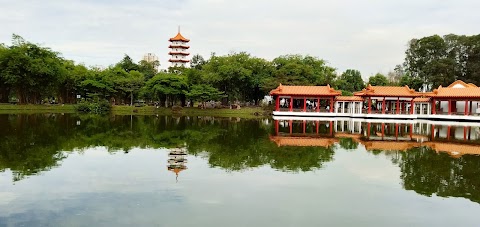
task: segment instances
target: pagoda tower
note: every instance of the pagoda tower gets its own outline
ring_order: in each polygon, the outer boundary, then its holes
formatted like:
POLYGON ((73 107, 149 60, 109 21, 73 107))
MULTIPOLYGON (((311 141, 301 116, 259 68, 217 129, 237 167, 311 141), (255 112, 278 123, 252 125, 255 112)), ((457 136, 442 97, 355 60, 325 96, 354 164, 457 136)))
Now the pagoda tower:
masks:
POLYGON ((178 30, 178 34, 174 37, 169 39, 170 43, 171 43, 169 47, 171 49, 169 53, 171 57, 168 61, 172 63, 172 67, 186 67, 186 64, 190 62, 190 60, 186 57, 190 54, 187 50, 190 48, 187 44, 190 40, 182 36, 180 32, 180 27, 178 30))
POLYGON ((170 171, 174 172, 176 176, 176 180, 178 183, 178 177, 180 172, 187 169, 186 165, 187 161, 186 156, 187 156, 187 152, 186 148, 172 148, 174 149, 170 149, 170 151, 168 155, 169 159, 168 160, 168 165, 167 169, 170 171))

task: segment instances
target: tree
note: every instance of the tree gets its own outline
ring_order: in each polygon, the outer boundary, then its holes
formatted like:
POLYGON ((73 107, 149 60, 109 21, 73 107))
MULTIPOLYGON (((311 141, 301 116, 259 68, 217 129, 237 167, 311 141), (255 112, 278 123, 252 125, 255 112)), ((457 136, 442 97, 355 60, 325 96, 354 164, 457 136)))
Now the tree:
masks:
MULTIPOLYGON (((65 75, 63 64, 63 59, 60 58, 57 53, 51 50, 26 41, 21 37, 17 35, 13 35, 12 41, 13 45, 6 50, 2 47, 2 55, 0 59, 0 77, 3 81, 3 87, 7 87, 6 89, 14 89, 21 104, 28 103, 40 103, 43 98, 52 97, 56 93, 56 89, 63 80, 65 75)), ((7 94, 4 88, 3 93, 7 94)))
MULTIPOLYGON (((8 100, 10 91, 10 87, 8 86, 4 77, 4 72, 3 74, 0 70, 0 103, 6 103, 10 100, 8 100)), ((7 47, 2 44, 0 44, 0 65, 6 61, 5 59, 7 56, 9 51, 7 47)), ((4 67, 0 68, 1 69, 4 67)))
POLYGON ((173 105, 176 99, 180 99, 183 107, 185 103, 185 95, 188 90, 187 78, 183 75, 179 75, 168 73, 159 73, 148 81, 146 83, 144 90, 144 96, 148 96, 150 97, 159 99, 161 103, 165 103, 166 107, 168 104, 173 105))
POLYGON ((376 75, 369 78, 368 84, 372 85, 373 86, 384 86, 388 85, 388 79, 383 75, 379 73, 376 74, 376 75))
POLYGON ((361 73, 357 70, 352 69, 348 69, 340 76, 336 82, 337 86, 336 86, 339 90, 351 92, 359 91, 363 89, 364 87, 364 82, 361 76, 361 73))
POLYGON ((144 61, 146 60, 141 60, 138 65, 138 71, 144 75, 145 82, 146 81, 150 79, 158 73, 158 68, 160 65, 159 61, 157 60, 152 62, 144 61))
POLYGON ((202 70, 203 67, 206 63, 205 59, 201 56, 201 55, 197 54, 193 56, 190 63, 192 69, 193 68, 198 70, 202 70))
POLYGON ((246 62, 250 59, 250 55, 244 52, 240 53, 235 53, 225 56, 220 57, 216 56, 212 56, 208 63, 203 66, 204 75, 204 80, 226 94, 226 99, 222 101, 225 106, 229 100, 245 100, 244 93, 242 85, 249 81, 252 75, 252 70, 246 67, 246 62))
POLYGON ((187 98, 191 99, 195 101, 201 101, 202 103, 202 108, 205 108, 205 102, 208 101, 216 101, 220 99, 223 95, 223 92, 217 91, 219 90, 209 85, 204 84, 200 84, 198 85, 193 85, 188 93, 186 93, 187 98))
POLYGON ((323 85, 332 84, 336 76, 334 68, 327 66, 325 61, 311 56, 291 55, 286 55, 275 58, 272 63, 275 68, 271 79, 270 88, 273 89, 280 83, 287 85, 323 85))
POLYGON ((141 73, 137 71, 131 71, 125 76, 127 77, 122 77, 118 78, 115 82, 117 88, 125 92, 130 94, 130 105, 133 106, 133 103, 134 93, 138 92, 140 88, 144 85, 144 75, 141 73))
POLYGON ((126 71, 127 72, 134 70, 137 71, 139 70, 139 65, 138 65, 134 62, 133 61, 127 54, 125 54, 123 59, 115 65, 118 67, 126 71))

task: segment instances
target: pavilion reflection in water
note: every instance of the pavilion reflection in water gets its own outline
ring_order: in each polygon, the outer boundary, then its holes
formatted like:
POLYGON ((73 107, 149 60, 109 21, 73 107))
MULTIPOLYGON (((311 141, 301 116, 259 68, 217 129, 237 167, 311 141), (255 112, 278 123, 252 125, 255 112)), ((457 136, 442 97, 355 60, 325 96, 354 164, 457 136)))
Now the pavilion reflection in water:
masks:
POLYGON ((186 155, 187 157, 187 152, 186 148, 172 148, 169 153, 168 156, 169 157, 168 161, 168 165, 167 167, 168 171, 171 171, 175 173, 177 182, 178 182, 178 177, 180 172, 186 170, 187 168, 186 164, 187 162, 186 155))
POLYGON ((334 121, 330 121, 325 119, 319 120, 275 120, 275 134, 269 138, 279 146, 316 146, 329 147, 337 143, 343 138, 352 138, 354 141, 364 145, 367 150, 402 151, 418 147, 429 147, 437 152, 446 152, 452 156, 457 157, 467 154, 471 154, 480 155, 480 124, 475 124, 471 123, 465 124, 459 123, 455 124, 451 124, 443 122, 425 121, 405 121, 386 123, 379 122, 378 120, 372 122, 365 119, 341 119, 334 121))

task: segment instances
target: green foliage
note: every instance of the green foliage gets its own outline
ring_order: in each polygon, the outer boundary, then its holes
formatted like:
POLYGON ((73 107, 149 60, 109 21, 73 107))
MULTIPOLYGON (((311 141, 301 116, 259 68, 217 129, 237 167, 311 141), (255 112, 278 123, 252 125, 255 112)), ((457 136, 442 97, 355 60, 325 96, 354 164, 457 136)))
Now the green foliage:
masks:
POLYGON ((65 74, 62 62, 64 60, 59 57, 57 53, 50 50, 28 42, 19 36, 13 34, 12 46, 7 48, 1 47, 0 64, 0 79, 3 89, 15 89, 20 103, 40 103, 44 97, 50 97, 54 95, 56 88, 64 79, 65 74))
POLYGON ((149 80, 150 79, 158 73, 158 70, 157 70, 160 65, 159 61, 148 62, 144 60, 141 60, 138 65, 138 71, 144 75, 145 80, 149 80))
POLYGON ((341 95, 344 96, 353 96, 353 92, 342 90, 341 91, 341 95))
POLYGON ((190 63, 192 68, 199 70, 201 70, 206 63, 205 59, 200 55, 198 54, 194 55, 193 56, 190 63))
POLYGON ((373 86, 387 86, 389 83, 387 78, 383 75, 379 73, 376 74, 376 75, 369 78, 368 84, 369 84, 373 86))
POLYGON ((111 108, 111 105, 105 100, 99 100, 95 101, 82 101, 75 105, 75 109, 77 112, 84 113, 103 114, 105 114, 109 112, 111 108))
POLYGON ((203 84, 199 84, 201 85, 193 85, 190 89, 190 91, 186 94, 188 98, 197 101, 205 102, 210 100, 217 101, 222 97, 223 93, 224 92, 217 91, 219 90, 209 85, 203 84))
POLYGON ((353 92, 362 90, 365 87, 364 82, 361 76, 361 74, 358 70, 348 69, 337 79, 335 84, 337 89, 353 93, 353 92))
POLYGON ((407 52, 406 50, 405 64, 411 78, 421 81, 430 88, 435 88, 441 85, 446 86, 458 79, 460 79, 468 83, 480 84, 480 35, 466 36, 460 36, 452 34, 442 37, 436 35, 420 38, 422 39, 413 39, 409 42, 407 52))

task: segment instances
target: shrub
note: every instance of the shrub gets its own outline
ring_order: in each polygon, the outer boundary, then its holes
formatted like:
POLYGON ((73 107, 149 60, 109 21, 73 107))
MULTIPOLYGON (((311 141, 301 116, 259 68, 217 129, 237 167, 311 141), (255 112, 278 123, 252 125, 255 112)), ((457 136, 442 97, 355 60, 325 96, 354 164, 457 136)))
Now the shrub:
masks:
POLYGON ((109 102, 105 100, 100 100, 96 101, 83 101, 79 103, 75 106, 75 110, 79 112, 86 113, 100 114, 104 114, 109 112, 111 108, 111 106, 109 102))

